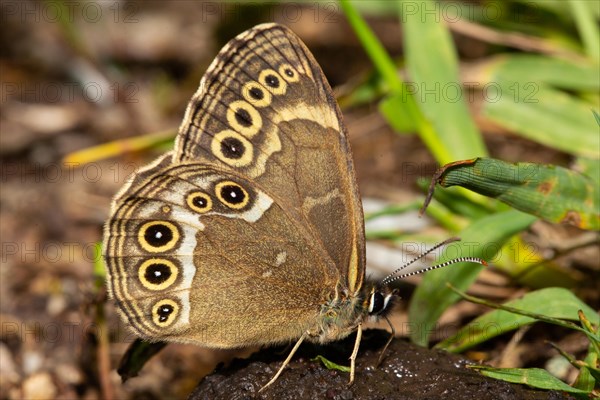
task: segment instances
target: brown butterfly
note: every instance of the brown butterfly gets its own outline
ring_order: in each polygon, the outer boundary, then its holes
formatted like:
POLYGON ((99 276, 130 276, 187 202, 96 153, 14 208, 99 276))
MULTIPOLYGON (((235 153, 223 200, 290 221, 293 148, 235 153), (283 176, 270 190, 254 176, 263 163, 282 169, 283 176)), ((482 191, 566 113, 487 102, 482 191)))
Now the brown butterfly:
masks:
POLYGON ((124 320, 136 334, 147 340, 181 342, 223 349, 297 341, 277 374, 262 389, 274 382, 304 340, 320 343, 332 342, 357 331, 355 346, 351 356, 350 382, 354 380, 356 359, 364 320, 384 315, 394 294, 386 285, 365 284, 365 240, 363 216, 346 129, 330 87, 314 57, 295 34, 283 25, 263 24, 238 35, 222 49, 206 73, 189 104, 173 150, 136 172, 115 198, 104 234, 104 255, 108 272, 108 288, 124 320))

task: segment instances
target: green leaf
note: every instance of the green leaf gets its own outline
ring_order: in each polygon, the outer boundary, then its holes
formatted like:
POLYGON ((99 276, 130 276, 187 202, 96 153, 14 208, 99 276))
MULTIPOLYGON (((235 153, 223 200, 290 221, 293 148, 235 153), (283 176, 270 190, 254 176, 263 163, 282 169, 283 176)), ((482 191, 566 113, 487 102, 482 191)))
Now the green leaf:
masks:
POLYGON ((434 127, 434 137, 422 138, 438 162, 442 164, 460 159, 487 155, 487 150, 467 107, 462 89, 456 53, 449 31, 445 24, 440 22, 436 13, 427 12, 437 7, 434 1, 423 1, 405 0, 400 3, 402 12, 401 18, 404 23, 404 40, 407 70, 413 82, 410 88, 424 116, 434 127))
POLYGON ((497 368, 475 365, 468 367, 479 370, 483 375, 507 382, 523 384, 536 388, 562 391, 570 393, 577 393, 586 394, 591 392, 572 387, 553 376, 546 370, 538 368, 530 368, 526 369, 518 368, 497 368))
POLYGON ((600 230, 600 189, 592 179, 579 173, 557 166, 528 163, 509 163, 494 159, 477 158, 479 159, 456 162, 445 166, 439 170, 435 179, 442 187, 460 186, 490 197, 496 198, 517 209, 553 222, 570 224, 585 229, 600 230))
POLYGON ((484 104, 481 114, 494 122, 527 138, 537 142, 575 155, 593 158, 600 158, 600 137, 597 124, 589 115, 590 104, 554 89, 542 83, 530 82, 523 83, 507 81, 500 81, 485 92, 487 100, 484 104))
POLYGON ((481 114, 500 125, 534 141, 577 155, 600 159, 598 127, 589 115, 590 108, 597 107, 597 100, 584 101, 570 94, 557 90, 558 88, 581 93, 582 97, 597 98, 597 94, 600 89, 600 76, 598 72, 598 63, 583 59, 568 60, 537 55, 523 54, 519 55, 506 55, 495 57, 490 61, 481 64, 471 78, 482 93, 485 100, 481 114))
POLYGON ((400 76, 399 78, 395 64, 375 35, 353 5, 347 0, 341 0, 340 4, 345 14, 367 53, 377 69, 389 86, 392 92, 399 92, 402 90, 400 76))
MULTIPOLYGON (((581 368, 581 374, 585 372, 589 373, 589 377, 581 378, 582 386, 585 382, 585 385, 584 390, 588 388, 591 390, 596 387, 596 382, 600 382, 600 369, 587 366, 581 368)), ((596 359, 596 364, 597 362, 597 357, 596 359)))
POLYGON ((598 13, 598 2, 586 2, 579 0, 570 0, 569 3, 581 38, 587 55, 592 59, 600 62, 600 32, 598 29, 597 21, 595 21, 593 10, 596 9, 596 16, 598 13))
POLYGON ((598 365, 598 354, 590 344, 590 346, 588 353, 584 360, 584 365, 581 366, 579 374, 573 386, 580 389, 592 391, 596 386, 596 382, 600 382, 600 370, 594 366, 598 365))
POLYGON ((313 361, 321 361, 326 368, 330 370, 336 370, 344 372, 350 372, 350 367, 343 366, 333 362, 320 355, 318 355, 314 358, 310 360, 313 361))
MULTIPOLYGON (((426 346, 430 334, 441 314, 451 305, 459 299, 459 295, 452 291, 445 283, 449 282, 463 290, 469 287, 475 280, 483 267, 469 263, 459 263, 446 268, 431 271, 426 274, 412 297, 409 309, 409 318, 411 325, 411 341, 426 346)), ((450 245, 444 252, 444 256, 438 260, 442 262, 460 256, 468 256, 486 259, 492 258, 506 240, 525 229, 537 219, 533 216, 514 210, 504 211, 477 220, 459 234, 463 241, 450 245)))
POLYGON ((372 62, 386 84, 393 99, 383 103, 384 115, 392 118, 389 122, 394 128, 399 127, 403 131, 416 128, 425 142, 431 142, 434 138, 431 125, 423 116, 410 92, 398 73, 395 63, 387 53, 385 49, 351 2, 347 0, 341 0, 340 5, 355 32, 372 62))
MULTIPOLYGON (((460 352, 501 334, 518 328, 536 321, 534 317, 517 314, 502 310, 494 310, 475 319, 454 335, 435 346, 454 352, 460 352)), ((508 302, 502 306, 510 307, 528 312, 542 315, 541 318, 549 318, 578 321, 578 309, 584 310, 587 315, 593 315, 592 321, 597 324, 600 320, 597 313, 568 290, 561 288, 548 288, 528 293, 519 299, 508 302)))
MULTIPOLYGON (((370 58, 388 86, 391 97, 382 102, 380 109, 392 127, 401 132, 416 129, 425 144, 437 160, 441 163, 476 155, 486 155, 487 151, 463 100, 463 96, 458 73, 458 66, 449 33, 443 24, 429 17, 424 19, 423 15, 401 16, 406 22, 406 28, 410 23, 412 32, 406 35, 406 45, 411 47, 412 56, 407 55, 407 60, 411 65, 408 70, 420 69, 422 62, 427 68, 427 73, 412 77, 414 84, 408 85, 401 80, 394 62, 389 56, 379 41, 359 14, 352 3, 346 0, 342 0, 340 4, 349 21, 370 58), (430 101, 425 104, 421 101, 417 102, 413 93, 423 96, 421 89, 429 94, 430 101), (429 73, 430 66, 436 62, 440 64, 429 73), (435 56, 435 61, 428 60, 429 53, 435 56), (426 80, 429 88, 420 82, 426 80), (441 95, 444 101, 438 101, 441 95), (445 42, 439 43, 440 37, 445 42), (446 66, 451 70, 446 73, 446 66), (427 38, 427 43, 421 42, 427 38)), ((405 2, 409 7, 415 6, 421 14, 426 7, 433 7, 434 3, 426 1, 419 5, 412 2, 405 2)), ((402 10, 407 10, 403 5, 402 10)))
MULTIPOLYGON (((574 61, 540 55, 526 54, 506 54, 495 57, 478 68, 479 74, 473 77, 480 88, 501 85, 503 90, 500 94, 508 97, 515 102, 519 100, 529 103, 544 100, 536 90, 536 84, 573 91, 584 91, 597 92, 600 88, 600 77, 598 73, 598 64, 587 60, 578 60, 574 61)), ((493 96, 486 94, 486 99, 492 100, 493 96)))

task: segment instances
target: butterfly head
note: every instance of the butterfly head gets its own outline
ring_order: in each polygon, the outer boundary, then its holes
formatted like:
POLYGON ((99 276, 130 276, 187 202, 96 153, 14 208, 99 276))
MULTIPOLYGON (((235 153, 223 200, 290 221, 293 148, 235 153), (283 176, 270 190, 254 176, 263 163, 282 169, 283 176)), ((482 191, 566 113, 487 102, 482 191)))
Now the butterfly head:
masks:
POLYGON ((374 285, 370 290, 369 294, 365 300, 365 308, 369 317, 379 318, 386 315, 392 308, 394 298, 397 297, 396 290, 392 289, 388 286, 384 286, 374 285))

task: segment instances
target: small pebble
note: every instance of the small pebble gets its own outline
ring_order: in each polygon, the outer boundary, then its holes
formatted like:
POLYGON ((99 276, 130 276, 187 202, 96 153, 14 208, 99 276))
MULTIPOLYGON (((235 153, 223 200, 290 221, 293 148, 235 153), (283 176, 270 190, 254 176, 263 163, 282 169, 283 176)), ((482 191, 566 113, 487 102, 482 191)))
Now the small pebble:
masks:
POLYGON ((56 387, 49 374, 45 372, 40 372, 27 377, 23 383, 22 390, 23 398, 33 400, 50 400, 55 398, 57 393, 56 387))
POLYGON ((14 384, 20 381, 20 377, 18 372, 18 368, 15 363, 12 355, 6 344, 0 342, 0 387, 5 387, 9 384, 14 384))
POLYGON ((81 371, 75 366, 71 364, 63 364, 58 365, 55 370, 57 377, 60 381, 64 382, 70 385, 75 385, 82 384, 84 379, 81 371))
POLYGON ((33 374, 38 371, 42 367, 43 361, 43 357, 41 353, 34 351, 28 350, 30 351, 24 351, 22 356, 23 360, 23 372, 27 375, 33 374))

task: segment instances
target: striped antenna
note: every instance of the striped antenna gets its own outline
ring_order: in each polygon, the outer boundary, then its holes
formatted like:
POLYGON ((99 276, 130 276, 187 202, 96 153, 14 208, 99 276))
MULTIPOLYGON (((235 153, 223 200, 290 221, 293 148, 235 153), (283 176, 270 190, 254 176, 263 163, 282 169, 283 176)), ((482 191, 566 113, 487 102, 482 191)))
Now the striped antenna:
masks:
POLYGON ((437 265, 426 267, 422 269, 399 275, 395 275, 415 262, 434 251, 443 246, 453 242, 460 241, 460 238, 452 237, 434 246, 430 249, 419 255, 391 273, 382 280, 382 284, 386 285, 397 280, 432 270, 444 267, 459 262, 471 262, 487 266, 488 265, 486 261, 482 259, 474 257, 461 257, 447 261, 437 265))
POLYGON ((442 242, 437 244, 430 249, 424 252, 395 270, 384 278, 381 283, 384 285, 395 279, 394 275, 395 275, 402 270, 406 268, 427 255, 436 250, 440 247, 445 245, 456 241, 460 241, 460 238, 456 237, 452 237, 442 242))
POLYGON ((405 274, 399 275, 387 280, 385 284, 388 284, 399 279, 405 278, 411 276, 432 270, 444 267, 455 263, 462 262, 472 262, 486 266, 489 264, 484 260, 479 258, 473 257, 461 257, 454 259, 450 260, 437 265, 426 267, 420 270, 410 272, 405 274))

